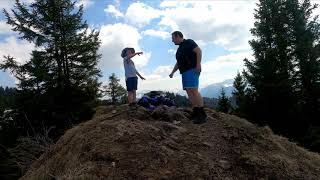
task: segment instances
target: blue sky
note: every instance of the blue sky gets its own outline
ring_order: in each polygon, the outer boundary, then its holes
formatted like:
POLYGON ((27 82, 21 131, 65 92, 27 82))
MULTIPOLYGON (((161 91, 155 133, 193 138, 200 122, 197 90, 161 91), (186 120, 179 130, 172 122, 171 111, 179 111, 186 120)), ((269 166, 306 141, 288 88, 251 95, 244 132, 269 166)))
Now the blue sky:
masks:
MULTIPOLYGON (((99 66, 104 76, 99 80, 105 83, 110 75, 113 71, 121 80, 121 82, 124 86, 124 74, 122 60, 120 56, 121 50, 125 47, 133 47, 138 51, 143 51, 145 55, 132 58, 139 72, 145 76, 147 80, 139 83, 139 89, 143 91, 152 90, 168 90, 176 92, 181 90, 181 78, 178 71, 172 80, 168 76, 176 61, 175 58, 175 51, 177 48, 171 41, 170 33, 176 30, 181 30, 187 39, 193 39, 199 45, 203 52, 202 63, 202 71, 200 79, 200 87, 204 87, 211 84, 234 78, 237 72, 243 70, 243 58, 252 58, 252 53, 247 41, 252 39, 249 31, 253 26, 253 12, 255 5, 255 1, 243 1, 239 0, 229 1, 216 0, 210 1, 177 1, 155 0, 140 1, 118 0, 78 0, 78 3, 84 5, 84 18, 92 29, 99 30, 102 43, 99 51, 102 55, 99 66)), ((30 57, 30 53, 34 46, 27 42, 19 40, 17 33, 13 33, 5 22, 3 14, 0 14, 0 57, 9 54, 17 59, 21 63, 26 62, 30 57)), ((9 72, 0 72, 0 86, 14 86, 16 81, 9 72)), ((9 8, 13 5, 11 0, 0 0, 0 8, 9 8)), ((34 0, 22 0, 26 3, 30 3, 34 0)))

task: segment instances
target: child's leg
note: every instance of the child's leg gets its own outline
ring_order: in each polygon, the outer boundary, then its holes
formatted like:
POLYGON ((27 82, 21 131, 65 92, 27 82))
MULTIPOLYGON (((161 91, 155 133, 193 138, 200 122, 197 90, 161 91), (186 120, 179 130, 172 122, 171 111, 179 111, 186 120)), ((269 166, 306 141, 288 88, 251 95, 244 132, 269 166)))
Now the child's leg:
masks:
POLYGON ((133 99, 133 95, 134 95, 133 91, 128 91, 128 100, 129 104, 133 103, 134 102, 133 99))
POLYGON ((136 103, 136 90, 134 90, 133 93, 133 101, 131 102, 136 103))

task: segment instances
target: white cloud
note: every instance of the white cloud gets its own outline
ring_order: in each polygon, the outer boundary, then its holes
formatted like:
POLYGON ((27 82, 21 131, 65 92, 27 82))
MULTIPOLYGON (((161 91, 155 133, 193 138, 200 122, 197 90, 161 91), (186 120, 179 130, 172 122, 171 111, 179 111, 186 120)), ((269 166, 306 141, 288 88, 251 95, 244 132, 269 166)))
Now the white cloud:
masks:
POLYGON ((161 11, 153 8, 141 2, 131 3, 127 10, 125 16, 126 20, 131 24, 135 25, 139 27, 142 27, 148 24, 154 19, 160 17, 161 13, 161 11))
MULTIPOLYGON (((168 91, 177 93, 181 91, 182 88, 181 77, 178 72, 177 72, 173 78, 170 78, 169 75, 173 67, 173 65, 168 65, 164 66, 160 66, 153 70, 152 69, 152 73, 146 73, 142 71, 139 71, 141 75, 147 79, 143 81, 139 79, 138 86, 138 93, 147 92, 151 91, 152 90, 157 90, 168 91)), ((121 85, 125 87, 125 80, 123 76, 120 79, 120 81, 121 85)))
POLYGON ((173 67, 168 65, 166 66, 161 66, 157 67, 154 71, 154 74, 164 75, 168 76, 170 72, 171 72, 173 67))
POLYGON ((164 16, 164 18, 163 16, 158 24, 161 27, 159 28, 169 29, 171 31, 180 29, 179 28, 179 27, 177 23, 171 18, 166 16, 164 16))
POLYGON ((0 86, 5 87, 7 87, 5 86, 11 87, 15 86, 15 83, 16 79, 9 73, 11 72, 6 72, 0 71, 0 86))
POLYGON ((161 6, 168 7, 161 11, 163 16, 158 24, 160 26, 168 26, 172 31, 177 30, 181 30, 187 38, 191 38, 198 41, 200 40, 205 43, 213 43, 221 45, 230 50, 242 50, 249 49, 248 41, 251 36, 249 29, 253 26, 254 19, 253 18, 253 12, 255 5, 255 1, 182 1, 184 2, 174 3, 169 6, 164 4, 172 2, 163 2, 161 6))
POLYGON ((168 52, 170 54, 175 55, 176 51, 175 49, 169 49, 168 52))
MULTIPOLYGON (((31 56, 31 52, 35 49, 34 45, 24 40, 19 40, 14 36, 10 36, 3 41, 5 42, 0 42, 0 63, 4 60, 2 56, 7 56, 9 55, 13 57, 19 64, 23 64, 30 60, 31 56)), ((4 73, 3 72, 4 76, 2 79, 3 82, 0 83, 0 85, 7 85, 12 86, 19 83, 18 79, 14 78, 16 77, 8 71, 4 73)))
POLYGON ((151 29, 147 29, 149 30, 142 31, 142 35, 146 35, 150 36, 159 37, 163 39, 166 39, 170 37, 170 33, 169 33, 165 31, 159 31, 151 29))
POLYGON ((11 36, 7 38, 6 38, 4 42, 0 43, 0 61, 4 58, 2 58, 5 54, 5 56, 9 55, 15 58, 16 61, 20 63, 24 63, 29 60, 31 56, 31 52, 34 48, 34 45, 24 40, 22 41, 18 41, 15 36, 11 36))
POLYGON ((166 65, 164 66, 160 66, 156 68, 151 72, 153 73, 147 74, 143 73, 146 80, 139 83, 139 91, 145 92, 143 91, 157 90, 168 91, 178 93, 179 91, 180 93, 182 88, 181 77, 178 72, 176 72, 173 78, 168 77, 172 70, 174 65, 166 65))
POLYGON ((4 9, 3 8, 7 10, 8 10, 12 7, 13 3, 13 1, 0 1, 0 9, 4 9))
MULTIPOLYGON (((139 41, 142 37, 136 28, 126 24, 118 23, 117 24, 107 25, 102 26, 100 30, 100 38, 102 42, 100 50, 102 54, 102 58, 99 65, 103 68, 122 68, 123 64, 123 61, 120 55, 122 50, 126 47, 131 47, 135 48, 136 52, 142 51, 139 45, 139 41)), ((144 52, 144 55, 134 57, 133 60, 137 67, 141 67, 145 66, 148 62, 151 56, 151 52, 144 52)))
POLYGON ((311 4, 317 4, 318 6, 318 8, 314 9, 313 12, 312 17, 315 17, 316 15, 320 15, 320 2, 317 0, 311 0, 311 4))
MULTIPOLYGON (((252 37, 249 29, 253 27, 254 19, 253 14, 255 5, 255 1, 247 1, 241 0, 239 1, 162 1, 159 8, 154 8, 143 3, 139 2, 132 3, 128 8, 125 15, 125 20, 131 24, 140 28, 151 23, 150 22, 155 19, 160 18, 158 22, 158 31, 171 32, 175 30, 179 30, 182 31, 186 38, 190 38, 196 40, 197 42, 201 42, 201 47, 209 43, 220 45, 229 50, 233 51, 250 49, 248 42, 252 37)), ((168 35, 161 35, 158 33, 149 31, 148 34, 157 35, 163 37, 168 35)))
MULTIPOLYGON (((232 79, 235 77, 238 70, 240 71, 244 68, 244 64, 243 59, 245 58, 252 59, 252 51, 247 52, 233 53, 228 55, 220 56, 212 60, 202 63, 202 70, 200 78, 199 88, 202 88, 213 83, 221 82, 227 79, 232 79)), ((160 66, 155 69, 149 74, 145 74, 147 81, 140 82, 139 87, 139 91, 156 90, 170 91, 178 93, 182 93, 182 87, 181 76, 178 70, 175 74, 173 78, 169 78, 168 74, 169 75, 173 68, 173 65, 168 65, 164 66, 160 66)))
POLYGON ((173 78, 169 78, 169 76, 165 77, 157 75, 150 75, 145 77, 147 80, 140 82, 139 87, 139 91, 144 91, 157 90, 168 91, 177 93, 177 92, 181 91, 182 88, 181 77, 176 75, 177 76, 173 78))
MULTIPOLYGON (((5 9, 7 10, 12 9, 15 3, 15 0, 0 0, 0 9, 6 8, 5 9)), ((79 7, 82 3, 84 7, 85 8, 86 8, 94 4, 94 1, 92 0, 77 0, 76 6, 79 7)), ((27 4, 27 5, 35 2, 35 0, 20 0, 20 2, 27 4)))
POLYGON ((119 8, 120 6, 120 0, 114 0, 114 3, 115 7, 119 8))
POLYGON ((217 57, 216 59, 212 60, 202 63, 202 70, 200 78, 200 86, 203 87, 210 84, 214 83, 221 82, 226 79, 233 79, 236 75, 237 71, 241 72, 244 67, 244 64, 243 59, 246 58, 251 59, 253 58, 251 50, 246 52, 234 53, 233 53, 226 55, 217 57))
POLYGON ((77 7, 81 7, 79 6, 83 5, 84 9, 89 7, 94 4, 94 1, 92 0, 78 0, 76 4, 77 7))
MULTIPOLYGON (((0 0, 0 7, 1 11, 4 7, 4 9, 8 10, 12 9, 14 4, 15 4, 15 0, 0 0)), ((35 0, 20 0, 20 2, 28 4, 35 2, 35 0)))
POLYGON ((116 7, 112 5, 107 5, 109 6, 105 9, 104 10, 104 11, 113 15, 116 17, 123 17, 124 16, 123 13, 122 13, 117 9, 116 8, 116 7))
POLYGON ((24 0, 21 2, 24 2, 30 4, 35 2, 35 0, 24 0))
MULTIPOLYGON (((169 7, 185 7, 191 4, 193 4, 199 2, 198 0, 185 0, 181 1, 171 0, 165 0, 160 3, 160 7, 168 8, 169 7)), ((208 3, 208 0, 207 1, 208 3)))
POLYGON ((160 7, 176 7, 177 6, 179 2, 178 1, 174 1, 170 0, 168 1, 163 1, 160 3, 160 7))
POLYGON ((11 26, 9 25, 4 21, 0 21, 0 34, 6 34, 13 33, 12 29, 11 31, 11 26))

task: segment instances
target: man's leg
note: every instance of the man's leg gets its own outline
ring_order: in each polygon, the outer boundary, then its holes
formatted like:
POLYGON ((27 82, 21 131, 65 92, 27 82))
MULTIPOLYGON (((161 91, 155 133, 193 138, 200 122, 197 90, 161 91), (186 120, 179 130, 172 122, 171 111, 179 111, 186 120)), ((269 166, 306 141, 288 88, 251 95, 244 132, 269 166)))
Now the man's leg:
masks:
POLYGON ((198 89, 196 88, 189 88, 187 89, 186 89, 188 96, 188 98, 192 105, 192 107, 203 107, 203 99, 198 91, 198 89))
POLYGON ((193 107, 193 112, 191 117, 194 121, 195 124, 200 124, 206 122, 206 120, 207 116, 203 108, 203 99, 200 94, 197 88, 189 88, 191 89, 187 89, 187 93, 190 101, 193 107))
POLYGON ((194 99, 196 100, 194 100, 198 107, 203 107, 204 106, 203 101, 203 99, 201 95, 198 90, 199 89, 193 89, 193 93, 195 98, 194 99))
POLYGON ((191 88, 190 88, 186 89, 186 90, 188 97, 189 100, 192 106, 192 108, 197 107, 197 104, 196 104, 194 95, 191 88))
POLYGON ((192 70, 187 71, 182 74, 182 81, 183 87, 187 92, 189 101, 191 102, 193 109, 190 119, 192 119, 195 124, 200 124, 206 122, 206 115, 203 108, 203 100, 199 92, 198 93, 199 79, 199 73, 197 73, 194 69, 190 69, 192 70))

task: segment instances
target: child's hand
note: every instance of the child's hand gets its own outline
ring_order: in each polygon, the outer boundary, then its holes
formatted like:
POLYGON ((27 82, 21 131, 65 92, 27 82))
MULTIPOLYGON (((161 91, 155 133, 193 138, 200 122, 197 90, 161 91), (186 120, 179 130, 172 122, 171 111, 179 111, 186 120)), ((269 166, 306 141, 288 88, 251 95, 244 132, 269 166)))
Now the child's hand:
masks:
POLYGON ((137 52, 136 54, 140 56, 141 54, 142 56, 143 52, 137 52))
POLYGON ((140 78, 143 80, 147 80, 145 78, 141 76, 140 78))

